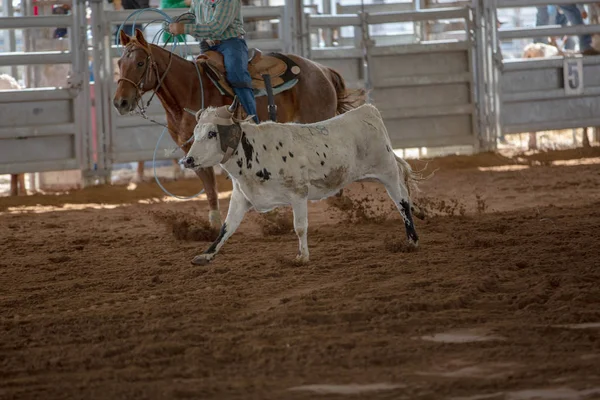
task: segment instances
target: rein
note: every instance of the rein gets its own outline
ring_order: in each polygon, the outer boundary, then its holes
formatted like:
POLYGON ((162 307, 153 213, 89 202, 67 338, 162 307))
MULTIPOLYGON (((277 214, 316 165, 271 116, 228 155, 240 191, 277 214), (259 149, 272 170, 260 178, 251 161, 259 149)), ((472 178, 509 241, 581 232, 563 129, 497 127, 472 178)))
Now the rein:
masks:
POLYGON ((137 50, 142 50, 147 54, 146 63, 146 67, 139 80, 137 83, 127 78, 122 77, 118 79, 117 84, 123 81, 132 84, 136 90, 136 105, 138 110, 135 112, 143 118, 170 130, 167 125, 161 123, 150 118, 146 115, 146 111, 157 92, 161 87, 165 78, 171 67, 173 53, 169 51, 169 61, 167 67, 161 77, 159 75, 158 64, 154 61, 150 49, 141 46, 131 49, 135 44, 133 45, 128 45, 130 53, 137 50), (142 99, 144 84, 150 78, 150 74, 153 70, 158 82, 157 87, 152 90, 153 92, 149 100, 148 100, 144 106, 142 99))

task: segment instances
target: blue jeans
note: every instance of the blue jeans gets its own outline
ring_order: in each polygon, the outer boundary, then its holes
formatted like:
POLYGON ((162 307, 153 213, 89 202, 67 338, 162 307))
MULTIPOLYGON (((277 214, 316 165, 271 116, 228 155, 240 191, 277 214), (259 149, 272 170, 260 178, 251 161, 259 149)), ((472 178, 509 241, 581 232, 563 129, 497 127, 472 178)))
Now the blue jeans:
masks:
POLYGON ((226 79, 233 89, 245 111, 249 116, 254 115, 253 119, 258 125, 259 121, 257 115, 256 106, 251 77, 248 71, 248 48, 245 40, 238 38, 232 38, 223 41, 209 49, 220 52, 224 58, 224 64, 226 71, 226 79))
MULTIPOLYGON (((579 9, 574 3, 570 5, 560 5, 558 6, 564 14, 571 24, 572 26, 579 25, 584 25, 583 19, 581 13, 579 9)), ((591 45, 592 41, 591 35, 579 35, 579 48, 580 52, 591 49, 591 45)))
MULTIPOLYGON (((543 6, 537 7, 536 22, 536 26, 559 25, 563 27, 568 25, 567 17, 562 13, 558 13, 556 6, 548 5, 550 6, 543 6)), ((568 50, 573 50, 575 47, 575 42, 573 38, 569 36, 564 44, 564 48, 568 50)), ((548 38, 536 38, 533 43, 542 43, 549 44, 548 38)))

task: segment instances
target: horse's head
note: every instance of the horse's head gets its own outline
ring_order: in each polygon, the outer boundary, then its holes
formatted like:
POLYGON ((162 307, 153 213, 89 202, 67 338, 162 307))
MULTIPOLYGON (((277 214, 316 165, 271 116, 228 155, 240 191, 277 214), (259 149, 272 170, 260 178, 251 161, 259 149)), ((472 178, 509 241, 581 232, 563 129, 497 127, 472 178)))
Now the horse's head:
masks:
POLYGON ((157 76, 157 68, 152 56, 150 46, 145 39, 142 32, 136 28, 135 37, 127 35, 124 31, 120 30, 120 42, 125 48, 121 57, 118 61, 119 73, 120 77, 118 81, 116 91, 113 100, 113 104, 117 111, 122 115, 134 110, 143 93, 153 89, 157 86, 158 81, 157 76))
POLYGON ((196 113, 197 124, 194 130, 194 141, 189 151, 185 157, 181 159, 180 163, 186 167, 194 169, 211 167, 228 161, 240 143, 242 131, 238 122, 234 121, 233 114, 238 104, 237 96, 230 107, 224 106, 217 108, 209 108, 196 113))

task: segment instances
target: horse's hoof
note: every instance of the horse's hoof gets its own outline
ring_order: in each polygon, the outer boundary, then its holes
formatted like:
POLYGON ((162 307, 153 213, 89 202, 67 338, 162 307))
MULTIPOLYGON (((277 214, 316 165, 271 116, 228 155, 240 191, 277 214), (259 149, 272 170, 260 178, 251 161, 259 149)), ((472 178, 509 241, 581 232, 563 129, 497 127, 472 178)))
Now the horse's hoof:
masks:
POLYGON ((294 262, 297 264, 302 264, 302 265, 310 263, 309 262, 309 256, 296 255, 294 262))
POLYGON ((204 254, 194 257, 194 259, 190 262, 194 265, 198 266, 202 266, 207 265, 210 261, 211 259, 212 258, 207 255, 204 254))
POLYGON ((211 210, 209 213, 209 222, 211 227, 215 228, 219 228, 222 226, 222 222, 221 217, 219 210, 211 210))
POLYGON ((413 215, 417 218, 421 220, 425 220, 426 216, 425 212, 417 206, 413 204, 412 209, 413 215))

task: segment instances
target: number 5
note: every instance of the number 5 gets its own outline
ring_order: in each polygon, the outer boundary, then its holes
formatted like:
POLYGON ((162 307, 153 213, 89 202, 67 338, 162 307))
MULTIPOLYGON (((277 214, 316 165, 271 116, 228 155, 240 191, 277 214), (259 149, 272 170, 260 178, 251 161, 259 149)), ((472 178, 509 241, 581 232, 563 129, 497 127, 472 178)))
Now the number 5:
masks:
POLYGON ((579 95, 583 93, 583 69, 582 60, 579 56, 579 58, 574 58, 565 59, 563 65, 563 71, 565 86, 564 84, 565 95, 579 95))
POLYGON ((568 80, 568 84, 571 89, 575 90, 579 87, 580 81, 579 72, 577 68, 577 64, 575 63, 569 63, 568 66, 568 74, 569 78, 568 80))

